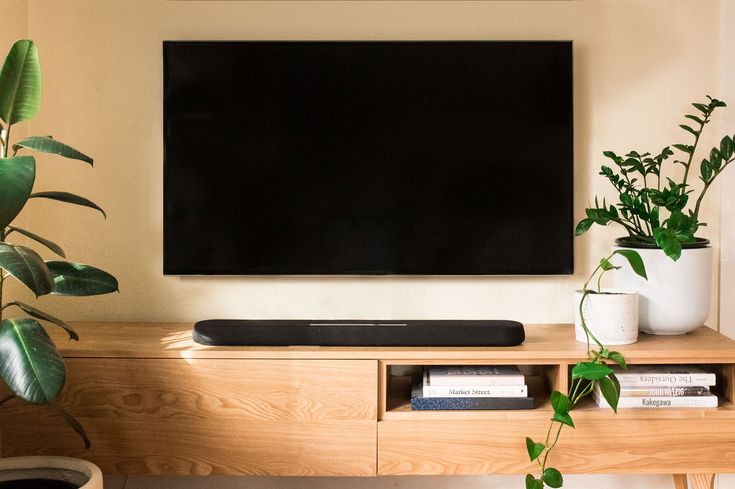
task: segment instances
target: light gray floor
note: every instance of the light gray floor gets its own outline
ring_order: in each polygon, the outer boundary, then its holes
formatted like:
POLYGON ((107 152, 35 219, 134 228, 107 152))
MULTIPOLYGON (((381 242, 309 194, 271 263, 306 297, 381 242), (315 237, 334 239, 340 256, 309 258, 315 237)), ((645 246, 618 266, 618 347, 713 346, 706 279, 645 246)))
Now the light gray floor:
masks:
MULTIPOLYGON (((354 478, 334 478, 314 477, 308 478, 262 477, 239 477, 219 476, 197 477, 147 476, 106 476, 105 481, 105 489, 390 489, 523 489, 524 483, 522 477, 500 476, 470 476, 436 477, 418 476, 410 477, 354 478)), ((582 476, 570 476, 565 477, 564 489, 621 489, 673 489, 673 482, 670 476, 651 475, 639 476, 608 476, 604 475, 582 476)), ((715 485, 716 489, 735 489, 735 475, 729 474, 719 477, 715 485)))

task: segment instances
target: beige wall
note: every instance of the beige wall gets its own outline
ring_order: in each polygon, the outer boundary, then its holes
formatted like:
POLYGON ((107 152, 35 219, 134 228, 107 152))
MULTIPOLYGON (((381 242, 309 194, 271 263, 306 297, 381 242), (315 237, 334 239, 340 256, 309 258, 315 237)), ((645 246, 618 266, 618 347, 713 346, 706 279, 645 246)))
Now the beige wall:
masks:
MULTIPOLYGON (((484 2, 275 2, 118 0, 28 0, 27 31, 39 44, 45 79, 42 115, 31 124, 32 133, 51 134, 95 157, 95 168, 41 156, 38 189, 77 191, 102 205, 109 212, 107 222, 93 211, 37 201, 24 217, 31 228, 64 245, 70 259, 104 267, 119 277, 121 294, 78 300, 48 297, 40 299, 45 309, 67 319, 187 321, 211 317, 428 318, 513 318, 528 322, 568 322, 573 319, 572 293, 620 230, 596 229, 576 242, 576 275, 568 277, 370 278, 309 277, 305 278, 183 278, 162 276, 162 99, 161 40, 173 39, 574 39, 575 81, 575 210, 578 218, 591 195, 608 191, 597 172, 603 149, 653 151, 685 137, 676 127, 689 102, 720 93, 722 68, 720 2, 713 0, 608 0, 484 2)), ((669 487, 666 477, 580 478, 573 478, 568 487, 621 487, 669 487)), ((718 188, 713 190, 705 215, 710 225, 704 233, 719 246, 718 188)), ((463 481, 479 487, 520 487, 520 480, 505 478, 463 481)), ((374 482, 374 487, 410 487, 405 478, 374 482)), ((25 31, 5 32, 0 37, 4 47, 25 31)), ((453 487, 457 482, 432 478, 434 487, 453 487)), ((22 10, 26 3, 1 0, 0 5, 18 7, 22 10)), ((292 487, 290 482, 274 483, 273 487, 292 487)), ((716 308, 709 324, 717 324, 716 308)))

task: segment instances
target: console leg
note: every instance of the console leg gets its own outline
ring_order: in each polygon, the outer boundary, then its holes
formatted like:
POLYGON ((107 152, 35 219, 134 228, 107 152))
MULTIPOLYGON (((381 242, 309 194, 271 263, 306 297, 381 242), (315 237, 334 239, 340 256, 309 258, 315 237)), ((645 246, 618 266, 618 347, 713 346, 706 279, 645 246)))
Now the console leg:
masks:
POLYGON ((692 484, 692 489, 714 489, 714 482, 715 474, 711 473, 699 473, 697 474, 689 474, 689 478, 692 484))
POLYGON ((674 480, 674 483, 675 489, 688 489, 687 476, 686 474, 673 474, 672 476, 674 480))

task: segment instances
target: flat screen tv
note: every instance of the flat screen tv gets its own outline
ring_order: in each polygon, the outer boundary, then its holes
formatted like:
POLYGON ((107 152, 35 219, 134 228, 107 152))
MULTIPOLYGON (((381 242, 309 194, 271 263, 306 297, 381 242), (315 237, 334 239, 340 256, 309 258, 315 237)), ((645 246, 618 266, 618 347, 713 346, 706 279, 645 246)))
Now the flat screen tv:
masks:
POLYGON ((428 275, 569 274, 573 271, 572 42, 421 41, 337 42, 267 41, 164 41, 164 274, 265 275, 308 275, 379 274, 428 275))

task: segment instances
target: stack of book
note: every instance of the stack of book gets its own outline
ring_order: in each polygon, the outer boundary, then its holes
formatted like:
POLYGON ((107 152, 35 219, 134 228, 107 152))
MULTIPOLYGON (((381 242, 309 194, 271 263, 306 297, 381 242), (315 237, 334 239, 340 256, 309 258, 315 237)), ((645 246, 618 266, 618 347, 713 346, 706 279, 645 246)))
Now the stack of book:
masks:
POLYGON ((453 365, 451 366, 432 366, 423 368, 423 378, 417 377, 414 382, 411 400, 412 410, 487 410, 510 409, 533 409, 533 398, 529 396, 525 378, 517 366, 461 366, 453 365))
MULTIPOLYGON (((617 408, 706 408, 718 406, 718 397, 710 391, 716 382, 715 374, 695 366, 677 365, 630 366, 626 372, 617 368, 615 373, 621 385, 621 394, 617 408)), ((610 407, 609 403, 605 400, 596 384, 593 396, 599 407, 610 407)))

